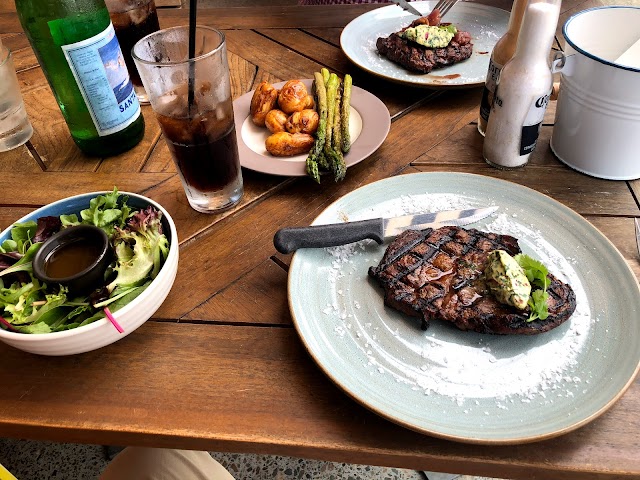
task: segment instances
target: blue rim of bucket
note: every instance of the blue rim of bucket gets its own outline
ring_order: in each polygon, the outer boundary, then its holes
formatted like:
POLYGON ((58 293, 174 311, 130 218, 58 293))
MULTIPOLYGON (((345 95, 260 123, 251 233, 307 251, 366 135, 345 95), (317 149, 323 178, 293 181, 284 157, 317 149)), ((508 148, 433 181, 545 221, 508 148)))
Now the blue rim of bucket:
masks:
POLYGON ((579 47, 568 37, 567 28, 572 21, 581 15, 596 10, 611 9, 615 9, 619 8, 626 9, 640 10, 640 7, 618 5, 616 6, 605 6, 595 7, 581 11, 569 18, 565 23, 562 30, 563 35, 565 39, 575 50, 592 59, 600 63, 621 69, 636 72, 640 72, 640 69, 622 65, 609 61, 590 53, 579 47))

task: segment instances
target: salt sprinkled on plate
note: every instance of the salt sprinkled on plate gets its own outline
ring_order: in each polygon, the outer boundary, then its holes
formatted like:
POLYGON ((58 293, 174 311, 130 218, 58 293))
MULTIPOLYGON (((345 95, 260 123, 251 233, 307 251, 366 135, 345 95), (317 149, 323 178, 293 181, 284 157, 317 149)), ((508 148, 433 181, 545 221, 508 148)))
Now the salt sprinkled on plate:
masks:
MULTIPOLYGON (((570 260, 564 257, 535 226, 521 222, 519 213, 502 206, 501 211, 487 220, 481 229, 517 237, 524 252, 542 261, 553 274, 572 285, 576 293, 577 307, 571 320, 551 332, 526 338, 483 335, 459 331, 443 322, 434 322, 426 333, 420 330, 417 321, 382 306, 382 294, 372 283, 369 298, 351 298, 356 286, 368 283, 367 267, 378 263, 385 250, 370 240, 324 249, 331 257, 331 266, 326 272, 336 301, 322 309, 322 313, 334 319, 336 336, 344 341, 353 342, 361 353, 370 375, 390 374, 399 385, 407 385, 408 391, 421 391, 426 395, 437 395, 449 399, 459 406, 465 406, 464 412, 491 413, 487 401, 495 407, 495 412, 508 410, 515 403, 552 405, 556 398, 570 398, 583 390, 588 381, 575 374, 578 357, 589 341, 589 324, 600 319, 592 318, 584 289, 570 260)), ((474 200, 459 194, 427 194, 423 195, 404 195, 349 216, 350 221, 386 216, 396 216, 422 212, 479 207, 474 200)))

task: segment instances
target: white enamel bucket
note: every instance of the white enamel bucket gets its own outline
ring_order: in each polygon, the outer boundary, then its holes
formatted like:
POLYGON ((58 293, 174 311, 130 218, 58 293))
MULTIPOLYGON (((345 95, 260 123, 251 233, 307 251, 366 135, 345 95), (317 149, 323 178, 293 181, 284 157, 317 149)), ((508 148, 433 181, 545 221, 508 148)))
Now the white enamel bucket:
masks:
POLYGON ((563 34, 567 44, 561 78, 555 121, 550 144, 555 155, 569 166, 583 173, 600 178, 615 180, 640 179, 640 42, 640 7, 612 6, 595 8, 582 11, 569 18, 563 27, 563 34))

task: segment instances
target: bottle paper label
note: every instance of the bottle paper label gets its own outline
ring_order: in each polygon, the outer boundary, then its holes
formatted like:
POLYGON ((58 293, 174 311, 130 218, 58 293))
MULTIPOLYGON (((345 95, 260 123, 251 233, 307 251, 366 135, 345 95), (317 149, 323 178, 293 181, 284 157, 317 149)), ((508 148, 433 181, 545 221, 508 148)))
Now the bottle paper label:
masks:
POLYGON ((138 99, 133 88, 118 41, 115 36, 114 28, 111 23, 104 31, 90 38, 76 43, 63 45, 62 49, 92 118, 98 134, 103 136, 115 133, 125 128, 137 119, 141 111, 138 99))
POLYGON ((551 91, 548 94, 538 97, 533 101, 525 118, 521 134, 520 151, 520 155, 527 155, 533 152, 535 148, 546 109, 549 102, 551 91))
POLYGON ((482 95, 480 109, 480 116, 486 121, 488 121, 495 94, 497 82, 498 82, 499 76, 503 66, 494 62, 492 59, 490 59, 489 66, 482 95))

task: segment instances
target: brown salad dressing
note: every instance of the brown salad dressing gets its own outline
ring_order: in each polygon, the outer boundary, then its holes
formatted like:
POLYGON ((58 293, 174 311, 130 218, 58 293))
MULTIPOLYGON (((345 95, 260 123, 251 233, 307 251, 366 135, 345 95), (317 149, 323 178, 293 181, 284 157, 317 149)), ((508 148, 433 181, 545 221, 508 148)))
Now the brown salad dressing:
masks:
POLYGON ((82 238, 75 241, 62 245, 51 252, 47 257, 44 263, 44 270, 47 276, 54 278, 66 278, 82 272, 93 264, 99 257, 101 253, 101 247, 91 240, 82 238))

